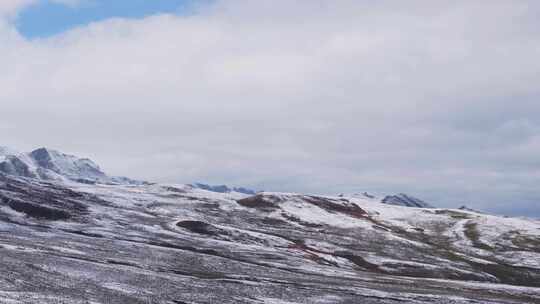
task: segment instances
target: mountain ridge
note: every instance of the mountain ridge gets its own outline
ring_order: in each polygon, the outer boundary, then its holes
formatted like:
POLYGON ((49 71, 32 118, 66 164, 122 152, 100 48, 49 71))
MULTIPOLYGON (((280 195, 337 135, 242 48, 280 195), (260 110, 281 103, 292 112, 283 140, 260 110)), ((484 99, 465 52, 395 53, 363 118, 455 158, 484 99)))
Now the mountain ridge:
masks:
POLYGON ((251 195, 255 195, 257 192, 253 190, 243 187, 230 187, 226 185, 212 185, 201 183, 190 184, 190 186, 200 189, 218 193, 229 193, 234 192, 251 195))
MULTIPOLYGON (((98 164, 88 158, 83 158, 61 152, 56 150, 43 147, 34 150, 28 153, 22 153, 8 147, 4 147, 0 146, 0 172, 27 178, 37 178, 45 180, 66 180, 83 183, 94 183, 137 184, 144 183, 125 177, 110 177, 102 170, 98 164)), ((386 195, 379 201, 382 203, 408 207, 429 208, 433 208, 433 206, 419 199, 407 194, 400 193, 395 195, 386 195)), ((230 187, 226 185, 213 185, 197 182, 188 186, 217 193, 230 193, 234 192, 249 195, 254 195, 258 192, 244 187, 230 187)), ((352 197, 364 197, 372 199, 377 197, 366 192, 361 194, 353 194, 352 197)))

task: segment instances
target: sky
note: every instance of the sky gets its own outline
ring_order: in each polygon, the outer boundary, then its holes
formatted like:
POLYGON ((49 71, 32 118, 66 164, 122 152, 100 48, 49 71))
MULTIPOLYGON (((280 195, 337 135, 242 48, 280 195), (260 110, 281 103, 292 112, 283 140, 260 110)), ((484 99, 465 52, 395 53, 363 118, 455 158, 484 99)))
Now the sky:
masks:
POLYGON ((374 193, 409 193, 442 208, 464 205, 493 213, 540 217, 540 3, 536 1, 472 1, 264 0, 160 1, 43 0, 1 0, 0 5, 0 144, 25 151, 44 146, 93 159, 111 174, 171 183, 205 182, 249 187, 259 190, 336 194, 368 191, 374 193))
POLYGON ((34 1, 34 4, 28 6, 18 14, 16 22, 17 29, 21 34, 27 38, 36 38, 49 37, 69 30, 75 27, 87 26, 88 24, 103 21, 112 18, 129 18, 133 19, 146 17, 158 14, 169 14, 184 15, 189 13, 195 1, 183 0, 115 0, 111 1, 85 0, 58 0, 56 1, 34 1))

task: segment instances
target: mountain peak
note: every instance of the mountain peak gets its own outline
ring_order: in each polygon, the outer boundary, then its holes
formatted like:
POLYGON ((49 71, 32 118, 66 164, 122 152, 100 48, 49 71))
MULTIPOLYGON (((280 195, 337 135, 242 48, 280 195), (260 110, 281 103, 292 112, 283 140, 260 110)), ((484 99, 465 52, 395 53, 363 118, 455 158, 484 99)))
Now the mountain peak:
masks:
POLYGON ((51 154, 49 149, 45 148, 40 148, 31 152, 30 155, 38 164, 44 167, 47 167, 51 165, 50 163, 52 159, 51 154))
POLYGON ((47 180, 68 180, 87 183, 94 183, 98 182, 103 183, 138 184, 141 182, 126 178, 116 177, 111 177, 104 173, 96 163, 87 158, 81 158, 52 149, 44 147, 39 148, 29 153, 21 153, 6 147, 0 147, 0 171, 6 174, 29 178, 35 178, 47 180))
POLYGON ((47 169, 73 180, 83 179, 97 181, 106 178, 106 174, 99 168, 99 166, 92 161, 86 158, 81 158, 63 153, 49 148, 40 148, 31 152, 30 155, 35 162, 39 167, 47 169))

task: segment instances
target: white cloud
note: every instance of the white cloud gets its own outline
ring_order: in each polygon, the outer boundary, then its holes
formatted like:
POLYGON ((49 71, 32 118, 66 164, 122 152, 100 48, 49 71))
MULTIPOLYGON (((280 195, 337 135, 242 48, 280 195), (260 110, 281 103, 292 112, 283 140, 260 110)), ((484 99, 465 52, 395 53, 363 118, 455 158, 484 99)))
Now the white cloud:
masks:
POLYGON ((200 8, 196 14, 186 17, 163 15, 137 20, 116 19, 92 24, 49 39, 28 41, 9 28, 0 29, 0 70, 2 125, 0 132, 5 144, 25 148, 47 145, 78 153, 89 154, 117 173, 170 181, 188 182, 203 180, 294 191, 335 192, 355 190, 410 191, 442 204, 475 203, 477 207, 507 212, 509 198, 523 212, 539 199, 540 164, 536 161, 540 148, 540 109, 538 86, 540 79, 540 27, 537 18, 540 8, 536 2, 483 1, 408 1, 407 5, 389 1, 243 1, 229 0, 200 8))

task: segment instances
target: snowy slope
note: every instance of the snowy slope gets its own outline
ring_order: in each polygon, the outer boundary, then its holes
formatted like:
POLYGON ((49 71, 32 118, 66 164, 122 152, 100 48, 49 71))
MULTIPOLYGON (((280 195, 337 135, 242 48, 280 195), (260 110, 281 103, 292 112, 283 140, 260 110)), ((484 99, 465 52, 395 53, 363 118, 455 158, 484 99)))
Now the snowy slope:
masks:
MULTIPOLYGON (((506 218, 468 210, 416 207, 381 203, 380 196, 370 194, 325 196, 290 193, 261 192, 254 195, 187 185, 114 182, 94 162, 47 149, 39 149, 31 153, 20 153, 7 149, 0 149, 0 168, 7 170, 20 162, 15 174, 0 174, 0 302, 15 303, 344 303, 540 303, 540 222, 523 218, 506 218), (21 168, 28 168, 26 176, 21 168)), ((400 197, 409 201, 418 202, 409 196, 400 197)))
POLYGON ((345 194, 340 194, 339 197, 345 197, 363 199, 376 200, 381 203, 390 205, 399 206, 409 207, 424 208, 433 208, 432 205, 422 200, 407 194, 401 193, 393 195, 387 195, 375 194, 367 192, 363 192, 361 193, 356 193, 347 195, 345 194))
POLYGON ((538 260, 540 223, 525 219, 503 218, 459 210, 414 208, 382 204, 375 198, 328 197, 288 193, 263 192, 253 196, 208 191, 184 185, 166 185, 156 184, 134 185, 89 184, 69 182, 45 182, 35 179, 16 179, 0 174, 0 272, 0 296, 16 303, 314 303, 535 303, 540 300, 540 266, 534 263, 538 260))
POLYGON ((38 168, 34 161, 28 154, 22 153, 12 149, 5 147, 0 147, 0 171, 7 174, 19 176, 24 177, 39 178, 38 168))

